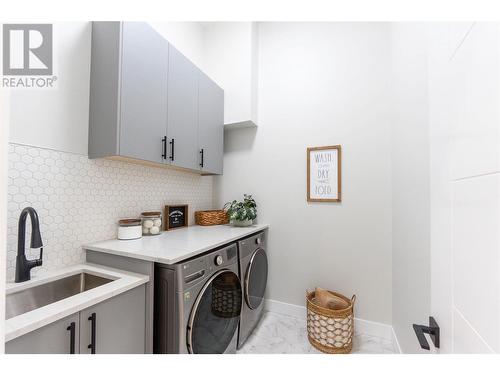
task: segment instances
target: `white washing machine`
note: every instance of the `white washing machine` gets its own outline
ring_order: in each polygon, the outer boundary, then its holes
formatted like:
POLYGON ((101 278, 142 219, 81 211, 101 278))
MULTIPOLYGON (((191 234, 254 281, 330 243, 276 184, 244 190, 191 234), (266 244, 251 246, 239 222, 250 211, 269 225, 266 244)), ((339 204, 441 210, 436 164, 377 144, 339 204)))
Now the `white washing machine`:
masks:
POLYGON ((239 241, 238 246, 239 273, 242 285, 243 300, 241 314, 238 337, 238 348, 241 348, 261 318, 263 313, 264 303, 264 296, 266 288, 268 271, 268 261, 266 252, 267 244, 267 231, 263 231, 239 241))

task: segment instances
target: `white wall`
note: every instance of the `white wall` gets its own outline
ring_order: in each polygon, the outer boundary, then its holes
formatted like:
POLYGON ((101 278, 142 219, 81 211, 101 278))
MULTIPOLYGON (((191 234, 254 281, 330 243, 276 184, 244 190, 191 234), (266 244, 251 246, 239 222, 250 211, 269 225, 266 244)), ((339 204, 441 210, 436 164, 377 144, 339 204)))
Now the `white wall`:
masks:
POLYGON ((357 294, 356 317, 391 324, 392 273, 391 266, 391 171, 390 122, 388 117, 389 51, 389 28, 387 24, 325 23, 261 23, 259 27, 260 48, 259 97, 259 128, 241 129, 226 132, 224 166, 224 175, 217 179, 216 193, 219 204, 229 200, 242 198, 243 193, 252 193, 258 202, 259 221, 271 224, 269 243, 270 269, 267 298, 304 306, 305 289, 319 285, 348 295, 357 294), (343 202, 338 204, 324 203, 306 203, 306 147, 341 144, 343 152, 342 161, 343 202))
POLYGON ((500 34, 499 25, 495 23, 475 23, 472 28, 466 24, 452 24, 435 31, 433 53, 431 57, 434 83, 431 89, 431 103, 436 103, 431 112, 431 158, 433 162, 431 171, 432 203, 432 309, 451 330, 446 330, 442 351, 459 353, 500 352, 500 242, 499 238, 500 218, 500 118, 498 106, 500 95, 500 34), (435 36, 443 35, 439 41, 435 36))
POLYGON ((10 142, 81 154, 87 154, 88 142, 89 85, 90 63, 90 49, 91 27, 89 22, 54 23, 54 74, 58 77, 56 89, 23 89, 11 90, 10 111, 10 142))
POLYGON ((204 71, 205 69, 204 46, 204 29, 202 24, 198 22, 149 22, 150 25, 176 48, 196 65, 204 71))
POLYGON ((427 324, 430 310, 430 216, 429 155, 428 94, 427 49, 427 23, 396 23, 391 25, 392 37, 392 68, 394 96, 391 105, 393 117, 392 126, 392 274, 393 326, 403 353, 422 353, 412 327, 412 323, 427 324))

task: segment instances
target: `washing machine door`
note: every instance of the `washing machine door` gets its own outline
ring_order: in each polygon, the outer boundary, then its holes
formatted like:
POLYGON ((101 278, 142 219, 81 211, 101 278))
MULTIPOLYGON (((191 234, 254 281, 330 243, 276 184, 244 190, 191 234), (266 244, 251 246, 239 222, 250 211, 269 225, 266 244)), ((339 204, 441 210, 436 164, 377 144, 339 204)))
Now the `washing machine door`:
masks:
POLYGON ((252 255, 248 264, 244 281, 244 294, 246 303, 250 309, 255 309, 259 307, 263 301, 267 282, 268 268, 268 262, 266 253, 262 248, 258 248, 252 255))
POLYGON ((224 353, 233 339, 238 327, 241 310, 242 300, 242 293, 240 280, 236 274, 229 270, 221 270, 214 274, 206 283, 198 295, 191 312, 187 329, 187 348, 189 353, 199 354, 219 354, 224 353))

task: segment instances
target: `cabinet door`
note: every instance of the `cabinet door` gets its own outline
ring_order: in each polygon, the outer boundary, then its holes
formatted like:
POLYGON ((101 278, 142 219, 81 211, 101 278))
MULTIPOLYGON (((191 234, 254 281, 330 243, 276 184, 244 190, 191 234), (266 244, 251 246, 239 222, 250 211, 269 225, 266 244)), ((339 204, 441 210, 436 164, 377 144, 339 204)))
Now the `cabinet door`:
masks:
POLYGON ((121 118, 119 130, 120 134, 120 143, 119 154, 123 156, 155 162, 163 162, 163 139, 166 135, 167 115, 168 42, 146 23, 134 22, 124 22, 122 26, 121 96, 120 107, 121 118))
POLYGON ((115 354, 145 354, 145 285, 138 287, 84 310, 80 314, 80 352, 83 354, 115 354))
POLYGON ((199 124, 198 141, 200 156, 200 161, 201 171, 208 174, 222 174, 223 168, 223 145, 224 97, 224 91, 208 77, 200 71, 199 76, 199 124), (201 156, 203 156, 203 161, 201 164, 201 156))
POLYGON ((64 354, 79 353, 79 314, 76 313, 12 340, 5 344, 5 352, 8 354, 64 354))
POLYGON ((198 120, 198 70, 195 65, 191 62, 178 51, 170 45, 169 53, 168 82, 168 123, 167 132, 170 143, 169 146, 169 159, 172 165, 184 168, 195 169, 199 169, 197 142, 198 120))

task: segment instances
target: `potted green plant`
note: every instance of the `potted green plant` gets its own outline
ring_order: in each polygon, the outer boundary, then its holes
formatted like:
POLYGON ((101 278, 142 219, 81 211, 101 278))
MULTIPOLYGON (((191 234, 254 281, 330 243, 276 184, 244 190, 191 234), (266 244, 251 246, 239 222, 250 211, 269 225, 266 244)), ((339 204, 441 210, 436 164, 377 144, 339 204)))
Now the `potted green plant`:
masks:
POLYGON ((244 194, 244 198, 243 202, 234 200, 231 202, 227 202, 224 206, 224 210, 226 211, 231 223, 235 226, 249 226, 253 224, 253 220, 257 217, 257 206, 255 201, 251 195, 244 194))

